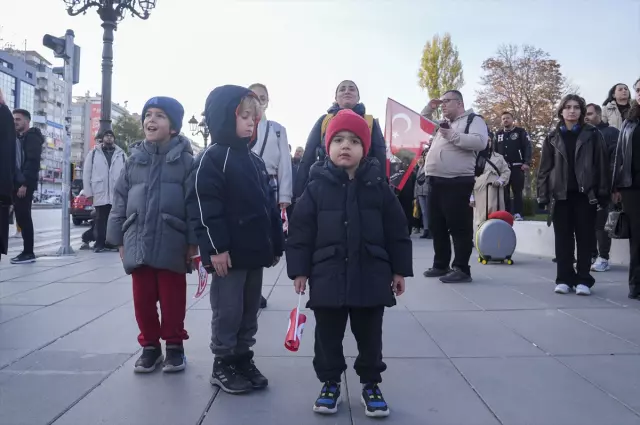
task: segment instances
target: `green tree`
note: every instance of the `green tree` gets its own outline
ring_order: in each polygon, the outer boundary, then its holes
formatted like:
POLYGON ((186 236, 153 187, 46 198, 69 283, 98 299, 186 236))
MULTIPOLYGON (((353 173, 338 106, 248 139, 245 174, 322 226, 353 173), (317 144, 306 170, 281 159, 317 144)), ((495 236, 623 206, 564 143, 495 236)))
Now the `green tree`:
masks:
POLYGON ((426 89, 430 99, 438 98, 445 92, 449 90, 458 90, 464 85, 463 70, 463 65, 459 58, 458 50, 451 40, 451 35, 446 32, 442 38, 437 34, 429 41, 425 44, 418 72, 418 84, 422 89, 426 89))
POLYGON ((113 122, 113 130, 116 140, 116 144, 128 153, 128 148, 130 144, 136 141, 143 140, 145 137, 141 123, 136 117, 127 114, 119 117, 113 122))

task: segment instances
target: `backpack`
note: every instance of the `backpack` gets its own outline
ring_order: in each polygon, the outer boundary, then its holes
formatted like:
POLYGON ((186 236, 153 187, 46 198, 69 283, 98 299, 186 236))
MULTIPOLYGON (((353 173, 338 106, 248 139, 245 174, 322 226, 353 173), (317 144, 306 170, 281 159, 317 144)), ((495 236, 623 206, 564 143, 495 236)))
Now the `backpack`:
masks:
MULTIPOLYGON (((328 125, 331 120, 336 114, 329 113, 325 115, 322 122, 320 138, 321 142, 319 148, 318 146, 317 152, 319 160, 323 160, 326 155, 326 150, 324 140, 325 135, 328 125)), ((369 128, 371 134, 372 132, 373 125, 374 121, 374 116, 365 114, 363 118, 365 119, 369 128)))
MULTIPOLYGON (((488 155, 488 149, 483 149, 485 150, 477 152, 475 169, 474 173, 476 178, 477 177, 481 176, 484 172, 485 167, 487 163, 498 173, 499 177, 501 174, 497 167, 493 162, 489 160, 488 155)), ((470 126, 473 121, 475 117, 480 116, 476 114, 470 113, 467 119, 467 123, 465 128, 464 135, 469 133, 470 126)))
MULTIPOLYGON (((272 122, 268 120, 267 123, 265 134, 262 147, 259 154, 260 158, 262 158, 265 150, 268 139, 270 129, 272 126, 272 122)), ((275 131, 278 140, 278 144, 279 146, 281 131, 279 128, 275 131)))

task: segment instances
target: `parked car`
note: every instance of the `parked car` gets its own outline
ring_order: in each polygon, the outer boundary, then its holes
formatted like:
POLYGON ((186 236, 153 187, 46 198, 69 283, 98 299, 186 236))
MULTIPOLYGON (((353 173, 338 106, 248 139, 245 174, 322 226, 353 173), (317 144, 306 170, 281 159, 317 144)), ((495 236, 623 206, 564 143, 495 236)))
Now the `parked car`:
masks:
POLYGON ((74 225, 81 225, 82 223, 91 219, 91 213, 93 212, 94 208, 91 201, 84 194, 83 190, 74 198, 73 198, 70 210, 70 213, 72 217, 72 221, 74 225))

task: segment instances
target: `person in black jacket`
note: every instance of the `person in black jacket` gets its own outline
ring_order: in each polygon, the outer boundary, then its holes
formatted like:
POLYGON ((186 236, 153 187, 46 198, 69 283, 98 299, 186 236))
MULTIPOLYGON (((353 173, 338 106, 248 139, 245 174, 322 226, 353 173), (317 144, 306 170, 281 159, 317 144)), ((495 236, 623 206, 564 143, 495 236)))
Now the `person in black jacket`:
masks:
POLYGON ((271 196, 266 167, 261 158, 250 150, 249 145, 255 138, 261 110, 259 100, 250 89, 228 85, 214 89, 206 100, 205 119, 212 136, 212 144, 196 158, 189 191, 186 196, 189 220, 197 235, 203 264, 213 276, 210 291, 212 314, 212 334, 210 347, 215 357, 211 382, 226 392, 236 394, 268 386, 268 381, 254 365, 251 348, 254 344, 262 288, 263 268, 276 265, 283 253, 284 240, 280 213, 271 196))
POLYGON ((619 140, 617 144, 614 163, 612 189, 613 194, 612 199, 615 204, 621 203, 628 220, 630 236, 629 241, 629 289, 628 298, 640 300, 640 78, 633 85, 636 101, 629 111, 621 127, 619 140))
POLYGON ((23 109, 15 109, 13 112, 17 136, 16 157, 14 204, 14 209, 17 225, 22 229, 23 245, 23 252, 11 259, 11 264, 19 264, 32 263, 36 261, 34 250, 34 230, 31 211, 33 195, 38 185, 42 147, 45 141, 44 137, 38 128, 30 128, 31 114, 23 109))
POLYGON ((10 207, 12 204, 12 198, 14 190, 14 175, 16 163, 16 136, 13 116, 11 111, 5 103, 2 92, 0 90, 0 259, 3 254, 7 254, 8 248, 10 207))
POLYGON ((313 367, 318 378, 323 384, 321 392, 313 407, 314 412, 328 414, 336 412, 340 394, 341 375, 346 369, 342 345, 346 324, 349 317, 359 352, 354 367, 363 385, 361 398, 367 416, 388 416, 389 410, 378 386, 381 381, 381 373, 387 368, 382 359, 382 327, 384 308, 396 305, 395 297, 404 293, 404 277, 412 276, 412 246, 405 217, 399 202, 380 173, 381 166, 375 158, 366 158, 371 145, 369 128, 365 120, 352 111, 345 110, 338 113, 327 128, 327 149, 329 156, 323 163, 317 162, 311 170, 309 184, 299 201, 290 225, 290 232, 287 244, 287 271, 298 294, 305 292, 307 280, 310 288, 308 307, 312 308, 316 319, 313 367))
MULTIPOLYGON (((592 252, 592 263, 591 270, 597 272, 605 272, 610 270, 609 257, 611 246, 611 239, 608 234, 604 229, 608 214, 612 207, 611 203, 605 208, 598 208, 596 220, 596 238, 593 239, 592 252)), ((587 105, 587 112, 585 118, 586 122, 596 127, 603 134, 607 149, 607 156, 610 166, 613 166, 615 151, 620 131, 602 120, 602 109, 598 104, 591 103, 587 105)))
POLYGON ((571 94, 564 97, 557 112, 559 120, 557 127, 544 140, 541 155, 537 186, 539 206, 545 208, 549 207, 554 229, 557 272, 555 293, 568 294, 573 288, 578 295, 590 295, 590 288, 596 283, 590 273, 592 240, 595 236, 594 232, 597 206, 605 207, 609 204, 610 190, 610 170, 605 142, 601 133, 593 126, 584 122, 586 111, 585 101, 580 96, 571 94), (577 264, 575 270, 573 264, 573 252, 577 244, 577 264))
MULTIPOLYGON (((344 109, 351 110, 362 117, 367 117, 364 104, 360 103, 360 96, 359 89, 353 81, 345 80, 340 83, 336 89, 335 97, 335 101, 325 114, 320 117, 310 132, 293 186, 293 194, 294 198, 300 197, 308 182, 310 169, 315 162, 324 160, 327 153, 325 147, 326 135, 322 135, 322 125, 328 114, 334 115, 339 111, 344 109)), ((384 163, 386 165, 386 144, 379 123, 371 117, 368 118, 372 120, 371 135, 372 139, 371 148, 368 155, 377 158, 381 166, 381 176, 385 175, 384 163)))
POLYGON ((532 157, 532 147, 530 138, 525 129, 515 126, 512 112, 504 111, 501 117, 503 128, 496 132, 496 152, 503 156, 509 165, 511 172, 509 182, 504 186, 505 194, 505 206, 506 210, 512 213, 516 221, 521 221, 523 212, 523 193, 525 181, 525 174, 530 169, 532 157), (511 205, 511 192, 513 192, 513 205, 511 205))

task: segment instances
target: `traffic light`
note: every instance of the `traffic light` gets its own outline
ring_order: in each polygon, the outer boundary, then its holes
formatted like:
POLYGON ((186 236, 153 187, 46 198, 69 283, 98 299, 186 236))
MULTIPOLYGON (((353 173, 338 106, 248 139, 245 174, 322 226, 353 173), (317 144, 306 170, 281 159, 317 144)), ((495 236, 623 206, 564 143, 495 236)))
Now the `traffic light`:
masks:
POLYGON ((64 37, 56 37, 49 34, 44 35, 43 40, 43 45, 53 51, 56 58, 61 58, 70 63, 72 67, 72 75, 68 76, 64 76, 64 67, 54 67, 53 70, 54 73, 62 76, 66 79, 70 79, 73 85, 79 83, 80 55, 80 47, 74 44, 74 32, 68 29, 64 37))

